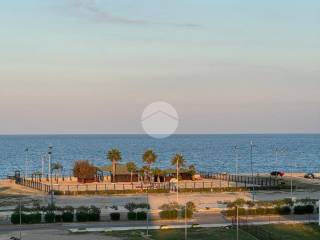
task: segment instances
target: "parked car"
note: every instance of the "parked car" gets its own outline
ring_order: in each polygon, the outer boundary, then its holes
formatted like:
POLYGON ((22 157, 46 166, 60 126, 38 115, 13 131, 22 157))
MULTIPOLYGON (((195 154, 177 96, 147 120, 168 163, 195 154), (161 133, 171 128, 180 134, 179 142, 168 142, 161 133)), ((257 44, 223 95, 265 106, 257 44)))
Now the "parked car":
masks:
POLYGON ((308 173, 304 175, 304 178, 313 179, 315 178, 315 175, 312 173, 308 173))
POLYGON ((284 176, 284 172, 277 171, 273 171, 269 174, 272 176, 274 176, 279 177, 277 176, 283 177, 284 176))

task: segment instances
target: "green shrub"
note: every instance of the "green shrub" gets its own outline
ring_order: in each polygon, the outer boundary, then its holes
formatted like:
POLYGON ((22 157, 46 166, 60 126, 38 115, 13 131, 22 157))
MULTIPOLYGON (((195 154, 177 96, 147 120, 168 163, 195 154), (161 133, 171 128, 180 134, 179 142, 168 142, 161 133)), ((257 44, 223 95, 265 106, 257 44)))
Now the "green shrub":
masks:
POLYGON ((143 211, 139 212, 137 212, 137 220, 146 220, 147 218, 147 213, 143 211))
POLYGON ((74 218, 74 216, 73 212, 66 211, 62 213, 62 221, 65 222, 73 222, 74 218))
POLYGON ((76 211, 76 218, 78 222, 85 222, 89 220, 89 208, 84 206, 79 207, 76 211))
POLYGON ((177 219, 178 215, 178 210, 174 209, 170 210, 162 210, 159 214, 161 219, 177 219))
POLYGON ((312 205, 297 205, 299 206, 295 206, 294 209, 294 213, 299 215, 304 214, 312 214, 314 211, 314 206, 312 205))
POLYGON ((120 213, 114 212, 115 213, 110 213, 110 219, 113 221, 119 221, 120 219, 120 213))
POLYGON ((303 206, 305 207, 305 213, 308 214, 312 214, 314 211, 314 206, 312 205, 307 205, 303 206))
MULTIPOLYGON (((246 209, 242 208, 238 208, 238 215, 242 216, 245 215, 246 215, 246 209)), ((236 210, 235 209, 235 211, 236 211, 236 210)))
MULTIPOLYGON (((256 209, 252 208, 250 208, 246 210, 246 214, 249 215, 256 215, 256 209)), ((239 215, 240 215, 240 214, 239 213, 239 215)))
POLYGON ((130 212, 134 211, 136 208, 136 203, 132 202, 131 203, 127 203, 125 206, 126 209, 130 212))
MULTIPOLYGON (((42 215, 39 213, 34 213, 28 214, 22 213, 21 216, 21 223, 24 224, 34 224, 41 223, 41 221, 42 215)), ((20 224, 20 216, 19 212, 14 212, 11 216, 11 223, 16 224, 20 224)))
POLYGON ((45 222, 48 223, 53 223, 55 219, 55 214, 52 212, 47 212, 45 215, 45 222))
POLYGON ((305 214, 305 206, 299 205, 297 206, 295 206, 294 209, 294 214, 296 214, 300 215, 305 214))
MULTIPOLYGON (((15 212, 11 214, 11 223, 14 224, 20 224, 20 216, 19 212, 15 212)), ((22 213, 21 216, 21 221, 23 224, 22 219, 26 217, 23 216, 26 215, 22 213)))
POLYGON ((142 208, 146 209, 150 209, 150 204, 146 203, 140 203, 136 205, 138 209, 139 208, 141 208, 144 209, 142 208))
POLYGON ((281 215, 289 215, 291 212, 291 208, 288 206, 284 206, 282 207, 278 207, 276 208, 276 212, 281 215))
POLYGON ((67 212, 72 212, 73 213, 74 212, 74 208, 71 206, 66 206, 64 207, 60 210, 67 212))
POLYGON ((187 211, 185 207, 182 207, 181 210, 181 217, 183 218, 187 217, 188 218, 192 218, 193 216, 193 209, 189 208, 187 208, 187 211))
POLYGON ((29 221, 29 223, 34 224, 41 223, 41 221, 42 215, 39 213, 33 213, 28 215, 29 221))
POLYGON ((77 211, 76 214, 76 218, 78 222, 84 222, 88 221, 89 217, 88 215, 90 215, 86 212, 82 211, 77 211))
POLYGON ((144 209, 150 209, 150 205, 147 203, 141 203, 129 202, 131 203, 127 203, 125 206, 125 207, 129 212, 139 208, 144 209))
POLYGON ((88 220, 91 221, 100 221, 101 210, 98 208, 94 206, 92 206, 89 208, 88 215, 88 220))
POLYGON ((160 206, 160 209, 163 210, 176 210, 180 208, 180 205, 176 202, 172 202, 168 204, 164 204, 160 206))
POLYGON ((55 215, 55 222, 62 222, 62 215, 58 214, 60 215, 55 215))
POLYGON ((256 211, 255 215, 265 215, 266 213, 266 212, 265 208, 257 208, 256 211))
POLYGON ((135 212, 131 211, 130 212, 129 211, 127 215, 128 219, 129 220, 136 220, 137 218, 137 214, 135 212))

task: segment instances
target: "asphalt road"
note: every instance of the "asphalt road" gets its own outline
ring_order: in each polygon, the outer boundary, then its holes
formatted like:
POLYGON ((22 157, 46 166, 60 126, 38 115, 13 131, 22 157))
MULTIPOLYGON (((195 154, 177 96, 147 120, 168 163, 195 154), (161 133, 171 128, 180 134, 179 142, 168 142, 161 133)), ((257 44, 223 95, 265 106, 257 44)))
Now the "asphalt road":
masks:
MULTIPOLYGON (((18 225, 0 225, 0 234, 16 232, 20 231, 45 230, 55 230, 66 231, 72 228, 101 228, 118 227, 122 227, 147 226, 147 221, 110 221, 108 222, 98 222, 76 223, 62 223, 48 224, 18 225)), ((268 216, 246 217, 240 217, 240 223, 272 222, 276 222, 283 223, 290 221, 316 221, 319 219, 318 214, 314 214, 310 215, 299 215, 277 216, 268 216)), ((195 216, 195 218, 191 220, 188 220, 188 224, 222 224, 231 223, 233 219, 223 217, 222 215, 217 213, 213 214, 206 213, 202 213, 195 216)), ((150 221, 148 226, 175 225, 183 225, 185 220, 158 220, 156 221, 150 221)))

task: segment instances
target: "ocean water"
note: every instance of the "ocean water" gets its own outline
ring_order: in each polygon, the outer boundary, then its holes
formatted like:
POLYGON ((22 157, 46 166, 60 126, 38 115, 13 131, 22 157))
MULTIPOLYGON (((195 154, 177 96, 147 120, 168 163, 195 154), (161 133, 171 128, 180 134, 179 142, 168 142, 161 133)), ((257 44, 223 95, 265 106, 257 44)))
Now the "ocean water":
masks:
MULTIPOLYGON (((158 159, 155 166, 163 168, 170 167, 170 160, 175 153, 182 153, 185 157, 187 164, 195 164, 198 170, 205 171, 235 173, 236 154, 234 146, 238 145, 239 172, 250 172, 250 141, 254 142, 253 155, 254 172, 268 172, 274 170, 308 172, 320 172, 320 134, 239 134, 231 135, 174 135, 165 139, 154 139, 144 135, 32 135, 0 136, 0 178, 13 174, 14 170, 24 170, 26 156, 25 149, 29 148, 28 160, 29 164, 29 172, 41 170, 41 157, 46 154, 49 145, 53 146, 52 162, 60 161, 64 167, 64 174, 69 174, 75 160, 86 159, 99 166, 110 164, 106 157, 107 150, 111 148, 119 148, 122 154, 122 162, 132 161, 136 162, 138 166, 142 166, 142 154, 146 149, 151 148, 157 153, 158 159)), ((47 161, 44 167, 47 171, 47 161)))

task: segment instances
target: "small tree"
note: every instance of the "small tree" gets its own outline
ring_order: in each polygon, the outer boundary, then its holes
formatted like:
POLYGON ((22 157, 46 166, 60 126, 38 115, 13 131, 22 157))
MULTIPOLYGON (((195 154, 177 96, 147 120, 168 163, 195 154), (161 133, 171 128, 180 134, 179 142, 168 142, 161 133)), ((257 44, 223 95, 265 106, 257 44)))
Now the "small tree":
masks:
POLYGON ((150 180, 150 172, 151 166, 157 159, 157 155, 152 151, 154 150, 148 149, 150 150, 146 150, 142 157, 143 158, 143 162, 146 163, 149 169, 148 175, 150 180))
POLYGON ((176 166, 176 176, 178 181, 179 179, 179 172, 180 168, 184 166, 185 162, 185 160, 182 154, 175 154, 172 159, 171 164, 176 166))
POLYGON ((192 177, 193 176, 196 174, 196 169, 194 165, 193 164, 188 167, 188 171, 192 177))
POLYGON ((55 162, 57 163, 52 163, 51 166, 51 171, 54 172, 55 172, 55 179, 57 174, 58 173, 60 174, 60 176, 63 169, 63 165, 59 162, 55 162))
POLYGON ((115 149, 110 149, 107 154, 107 159, 111 161, 112 163, 112 168, 113 182, 115 182, 116 165, 116 162, 120 161, 122 159, 121 152, 117 149, 113 148, 115 149))
POLYGON ((131 176, 131 182, 132 184, 133 172, 135 172, 137 171, 137 167, 135 163, 133 162, 128 162, 126 165, 128 171, 130 172, 131 176))
POLYGON ((73 173, 75 177, 80 178, 85 180, 89 179, 90 180, 94 179, 96 175, 97 169, 93 164, 90 164, 88 160, 79 160, 75 162, 73 169, 73 173))

